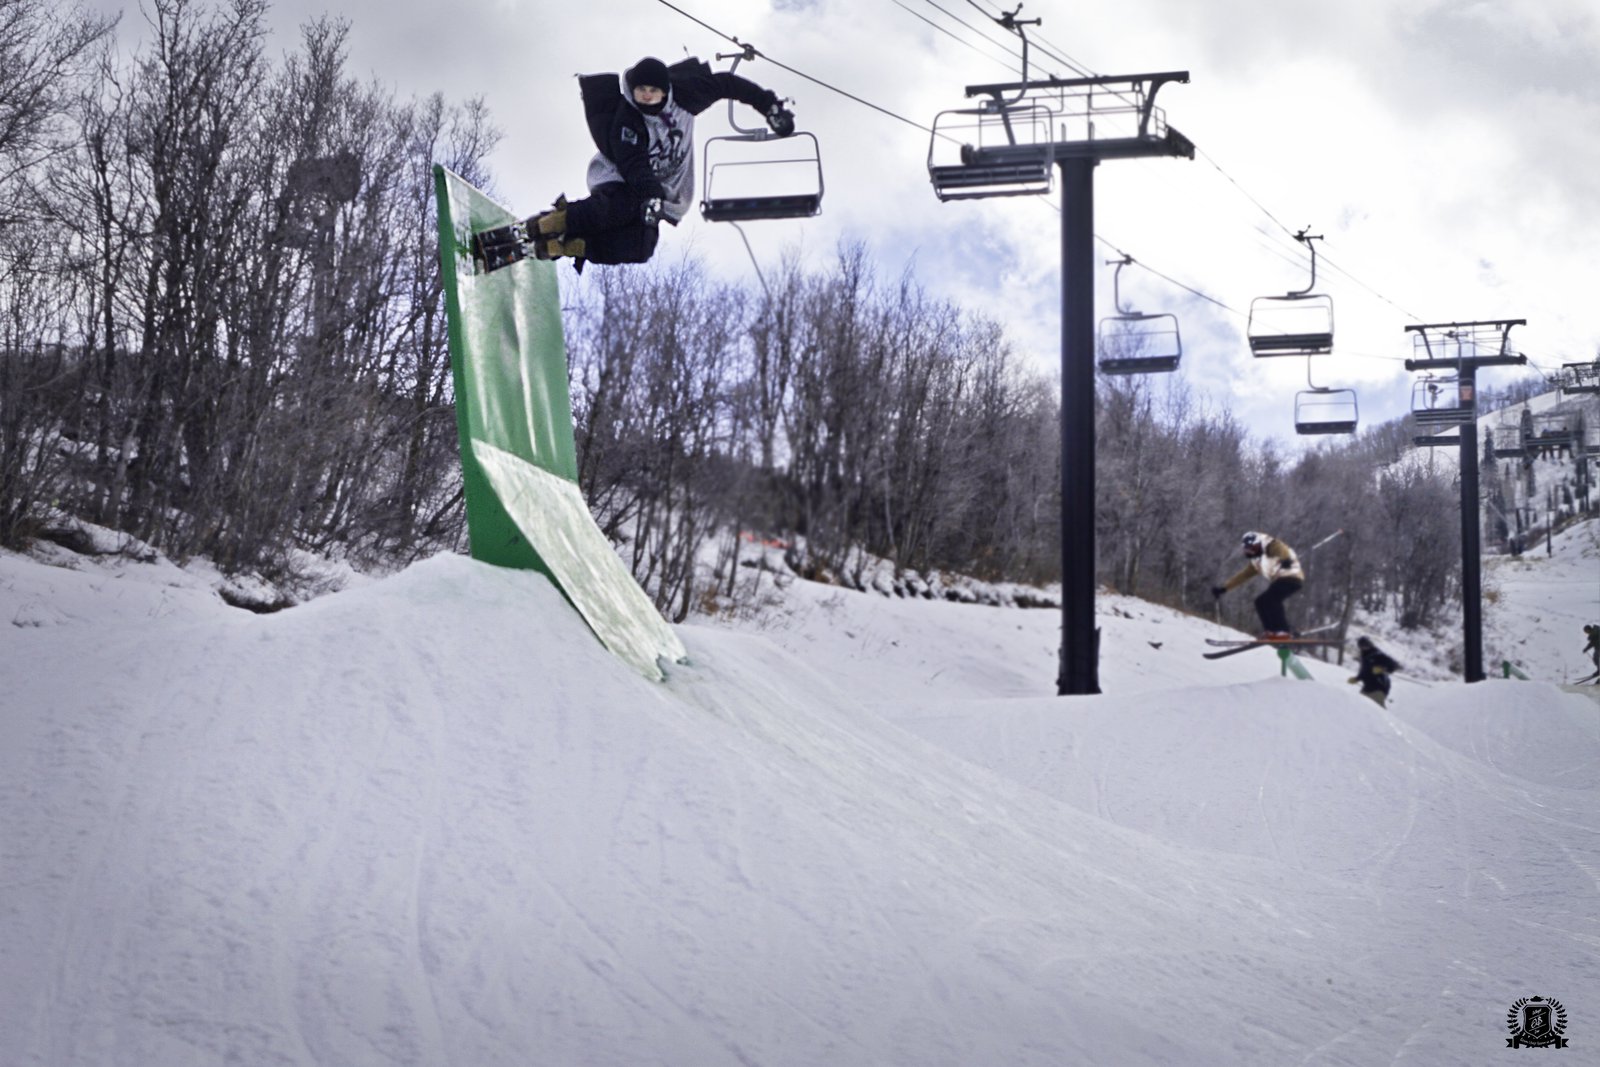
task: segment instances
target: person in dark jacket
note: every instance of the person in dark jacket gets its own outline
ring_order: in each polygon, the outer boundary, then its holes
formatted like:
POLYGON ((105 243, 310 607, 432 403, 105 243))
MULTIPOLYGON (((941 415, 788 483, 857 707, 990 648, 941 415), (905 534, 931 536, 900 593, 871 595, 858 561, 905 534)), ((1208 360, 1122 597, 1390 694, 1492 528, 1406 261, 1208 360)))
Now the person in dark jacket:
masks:
POLYGON ((537 259, 571 258, 606 264, 645 263, 657 246, 659 221, 677 224, 691 209, 695 186, 693 130, 695 117, 719 100, 732 99, 758 110, 777 136, 790 136, 794 131, 794 117, 775 93, 731 72, 713 72, 708 65, 692 56, 669 67, 660 60, 649 56, 627 70, 620 81, 615 73, 579 76, 587 125, 598 149, 586 174, 590 196, 571 202, 559 196, 553 209, 527 219, 525 225, 537 259))
POLYGON ((1361 684, 1361 694, 1368 697, 1381 707, 1385 706, 1391 685, 1389 675, 1402 669, 1400 664, 1384 653, 1367 636, 1361 636, 1357 642, 1360 658, 1357 676, 1348 680, 1350 684, 1361 684))

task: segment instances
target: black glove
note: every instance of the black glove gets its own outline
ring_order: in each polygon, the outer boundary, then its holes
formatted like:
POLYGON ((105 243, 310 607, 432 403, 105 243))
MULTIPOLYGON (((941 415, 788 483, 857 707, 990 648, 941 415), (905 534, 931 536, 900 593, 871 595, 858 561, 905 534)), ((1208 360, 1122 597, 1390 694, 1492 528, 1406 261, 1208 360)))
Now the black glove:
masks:
POLYGON ((1226 587, 1222 585, 1215 585, 1211 587, 1211 592, 1214 598, 1219 598, 1224 595, 1227 591, 1226 587))
POLYGON ((795 121, 793 113, 782 106, 782 101, 776 101, 765 111, 765 117, 770 129, 779 137, 787 137, 793 134, 795 130, 795 121))
POLYGON ((657 196, 645 200, 641 210, 641 218, 645 225, 657 225, 662 218, 663 206, 663 200, 657 196))

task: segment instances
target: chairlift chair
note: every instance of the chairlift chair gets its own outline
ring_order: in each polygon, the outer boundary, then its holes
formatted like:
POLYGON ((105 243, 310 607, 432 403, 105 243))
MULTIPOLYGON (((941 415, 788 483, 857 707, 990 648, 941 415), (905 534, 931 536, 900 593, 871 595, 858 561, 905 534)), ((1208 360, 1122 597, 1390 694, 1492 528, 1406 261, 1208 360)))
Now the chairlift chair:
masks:
POLYGON ((1041 194, 1051 191, 1054 171, 1051 149, 1054 112, 1034 101, 1008 102, 996 97, 975 108, 940 111, 933 123, 928 156, 928 172, 936 195, 941 201, 1041 194))
POLYGON ((1526 452, 1544 457, 1548 454, 1559 456, 1570 456, 1583 453, 1579 419, 1567 411, 1551 411, 1534 416, 1530 435, 1523 443, 1526 452))
MULTIPOLYGON (((765 127, 746 128, 738 123, 733 100, 729 101, 729 124, 734 133, 710 137, 703 148, 703 193, 700 206, 702 217, 711 222, 740 222, 814 217, 820 213, 824 187, 819 142, 813 133, 798 131, 781 138, 765 127)), ((745 51, 730 56, 719 55, 718 59, 733 58, 732 70, 736 70, 739 60, 755 56, 754 48, 745 45, 745 51)))
POLYGON ((1194 143, 1166 124, 1164 112, 1153 103, 1160 87, 1168 81, 1188 82, 1186 72, 1029 81, 1026 37, 1013 13, 996 20, 1023 38, 1023 68, 1021 81, 967 86, 966 96, 984 98, 979 106, 938 112, 932 125, 927 163, 931 183, 940 201, 1049 193, 1056 162, 1071 158, 1111 159, 1167 155, 1195 157, 1194 143), (1107 131, 1127 124, 1136 128, 1131 136, 1107 136, 1107 131))
POLYGON ((814 134, 801 131, 780 139, 767 130, 750 130, 708 139, 704 148, 704 190, 701 206, 702 217, 711 222, 740 222, 814 217, 820 213, 823 191, 820 147, 814 134), (780 143, 788 152, 776 154, 771 145, 780 143))
POLYGON ((1293 236, 1311 250, 1310 282, 1306 288, 1281 295, 1257 297, 1252 301, 1247 324, 1247 337, 1253 355, 1260 357, 1321 355, 1331 352, 1333 347, 1333 303, 1330 296, 1313 292, 1316 282, 1316 253, 1313 241, 1322 239, 1320 235, 1310 235, 1303 229, 1293 236))
POLYGON ((1308 389, 1296 393, 1294 415, 1296 433, 1305 435, 1353 434, 1359 425, 1359 410, 1357 396, 1353 389, 1318 386, 1311 382, 1309 357, 1307 363, 1308 389))
POLYGON ((1516 459, 1524 456, 1524 442, 1522 426, 1511 422, 1503 422, 1491 428, 1493 436, 1493 456, 1497 459, 1516 459))
POLYGON ((1477 413, 1474 385, 1461 381, 1458 376, 1440 376, 1428 375, 1413 384, 1411 412, 1418 425, 1433 426, 1459 425, 1474 421, 1477 413))
POLYGON ((1569 363, 1563 365, 1563 376, 1561 391, 1563 395, 1600 394, 1600 359, 1586 363, 1569 363))
POLYGON ((1114 303, 1118 314, 1101 319, 1098 332, 1099 370, 1107 375, 1123 375, 1173 372, 1178 366, 1183 352, 1177 317, 1170 313, 1140 313, 1130 307, 1125 307, 1120 297, 1120 270, 1134 261, 1126 254, 1120 261, 1106 261, 1117 265, 1114 280, 1114 303))

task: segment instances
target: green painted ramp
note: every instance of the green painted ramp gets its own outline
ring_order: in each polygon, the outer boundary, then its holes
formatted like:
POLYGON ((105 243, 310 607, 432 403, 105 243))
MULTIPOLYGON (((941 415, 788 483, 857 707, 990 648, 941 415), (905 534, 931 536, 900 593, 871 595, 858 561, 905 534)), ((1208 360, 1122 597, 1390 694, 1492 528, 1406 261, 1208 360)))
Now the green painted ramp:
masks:
POLYGON ((470 233, 514 221, 516 217, 444 167, 434 167, 440 245, 457 416, 462 453, 469 538, 473 558, 503 566, 537 570, 549 576, 609 650, 647 676, 660 681, 659 657, 675 662, 687 658, 683 646, 593 522, 576 484, 576 459, 558 289, 553 264, 528 260, 488 275, 476 275, 469 249, 470 233))

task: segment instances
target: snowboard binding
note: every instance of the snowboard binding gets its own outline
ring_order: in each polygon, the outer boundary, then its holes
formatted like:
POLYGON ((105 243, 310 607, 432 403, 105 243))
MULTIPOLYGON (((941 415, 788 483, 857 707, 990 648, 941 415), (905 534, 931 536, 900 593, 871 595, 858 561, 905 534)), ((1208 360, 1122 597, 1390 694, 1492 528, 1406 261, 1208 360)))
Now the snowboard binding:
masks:
POLYGON ((564 239, 567 201, 563 195, 557 199, 553 209, 510 224, 474 234, 471 243, 472 256, 484 273, 490 273, 530 257, 545 260, 554 259, 564 255, 581 257, 583 250, 583 239, 568 240, 564 239))

